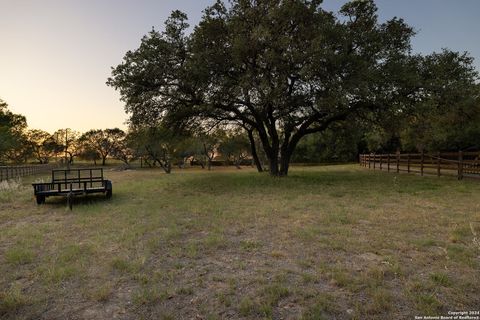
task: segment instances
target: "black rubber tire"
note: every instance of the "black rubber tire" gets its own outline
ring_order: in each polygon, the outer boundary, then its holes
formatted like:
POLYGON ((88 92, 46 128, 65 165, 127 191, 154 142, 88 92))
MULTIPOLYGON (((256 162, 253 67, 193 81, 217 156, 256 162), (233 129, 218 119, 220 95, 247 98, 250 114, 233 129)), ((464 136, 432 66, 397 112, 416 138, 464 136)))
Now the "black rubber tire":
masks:
POLYGON ((67 203, 71 211, 73 208, 73 204, 74 194, 71 192, 70 192, 67 197, 67 203))
POLYGON ((44 204, 45 202, 45 196, 41 195, 37 195, 36 197, 36 201, 38 205, 44 204))
POLYGON ((113 193, 113 189, 111 181, 107 180, 106 183, 106 198, 109 199, 112 197, 113 193))

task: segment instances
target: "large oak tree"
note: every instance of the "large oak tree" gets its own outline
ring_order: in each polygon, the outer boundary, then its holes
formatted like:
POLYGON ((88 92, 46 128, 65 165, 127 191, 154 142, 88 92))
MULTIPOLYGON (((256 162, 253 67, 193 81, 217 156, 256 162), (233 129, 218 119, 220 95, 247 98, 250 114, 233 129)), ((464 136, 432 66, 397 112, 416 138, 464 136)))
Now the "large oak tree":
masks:
POLYGON ((119 90, 132 124, 136 126, 151 126, 161 122, 171 125, 194 126, 206 121, 235 124, 258 136, 269 163, 270 174, 276 176, 287 175, 292 154, 302 137, 328 129, 333 123, 364 121, 369 115, 392 111, 399 112, 419 99, 420 90, 418 66, 420 57, 411 55, 410 40, 414 32, 402 19, 394 18, 380 24, 376 14, 377 8, 372 0, 353 1, 344 5, 338 15, 325 11, 318 0, 234 0, 226 7, 220 0, 205 10, 203 18, 190 34, 185 13, 175 11, 167 21, 163 33, 153 30, 144 36, 138 49, 127 52, 122 63, 113 69, 107 84, 119 90))

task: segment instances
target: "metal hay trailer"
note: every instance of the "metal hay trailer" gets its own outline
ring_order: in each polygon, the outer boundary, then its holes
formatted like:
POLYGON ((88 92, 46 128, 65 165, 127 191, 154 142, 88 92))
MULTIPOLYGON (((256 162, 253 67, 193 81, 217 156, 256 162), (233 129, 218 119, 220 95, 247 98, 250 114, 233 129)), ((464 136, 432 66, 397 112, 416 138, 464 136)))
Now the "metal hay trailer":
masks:
POLYGON ((107 199, 112 197, 112 185, 111 181, 104 178, 103 172, 103 168, 84 168, 82 169, 56 170, 52 170, 52 178, 50 183, 33 183, 34 193, 38 205, 45 203, 46 198, 52 196, 65 196, 70 209, 72 209, 74 196, 96 193, 104 193, 107 199))

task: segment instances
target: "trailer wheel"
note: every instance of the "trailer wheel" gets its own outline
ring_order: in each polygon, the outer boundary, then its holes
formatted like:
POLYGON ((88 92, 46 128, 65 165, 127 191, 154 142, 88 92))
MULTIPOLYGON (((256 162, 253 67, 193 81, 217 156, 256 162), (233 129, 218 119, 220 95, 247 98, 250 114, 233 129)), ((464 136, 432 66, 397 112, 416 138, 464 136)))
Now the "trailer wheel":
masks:
POLYGON ((36 201, 38 205, 44 204, 45 202, 45 196, 41 195, 37 195, 36 197, 36 201))
POLYGON ((73 202, 74 196, 73 192, 70 192, 67 197, 67 203, 70 209, 71 211, 73 207, 73 202))
POLYGON ((106 181, 106 198, 109 199, 111 198, 113 193, 113 189, 111 181, 107 180, 109 181, 106 181))

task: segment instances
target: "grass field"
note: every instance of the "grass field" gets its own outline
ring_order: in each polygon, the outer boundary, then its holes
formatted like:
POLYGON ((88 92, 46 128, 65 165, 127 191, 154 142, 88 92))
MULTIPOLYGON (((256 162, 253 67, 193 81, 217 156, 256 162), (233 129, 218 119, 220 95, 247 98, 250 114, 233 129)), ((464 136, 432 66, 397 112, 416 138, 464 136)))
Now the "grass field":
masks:
POLYGON ((175 171, 169 176, 158 170, 109 171, 106 175, 113 181, 114 195, 111 200, 92 196, 78 203, 69 211, 64 200, 48 198, 45 206, 34 205, 30 180, 24 179, 20 185, 3 186, 0 194, 0 318, 11 319, 343 319, 414 319, 415 315, 446 315, 448 311, 479 310, 480 301, 480 181, 458 181, 452 178, 422 177, 370 171, 355 165, 317 167, 293 167, 288 178, 276 179, 249 169, 240 170, 216 168, 212 172, 197 170, 175 171))

